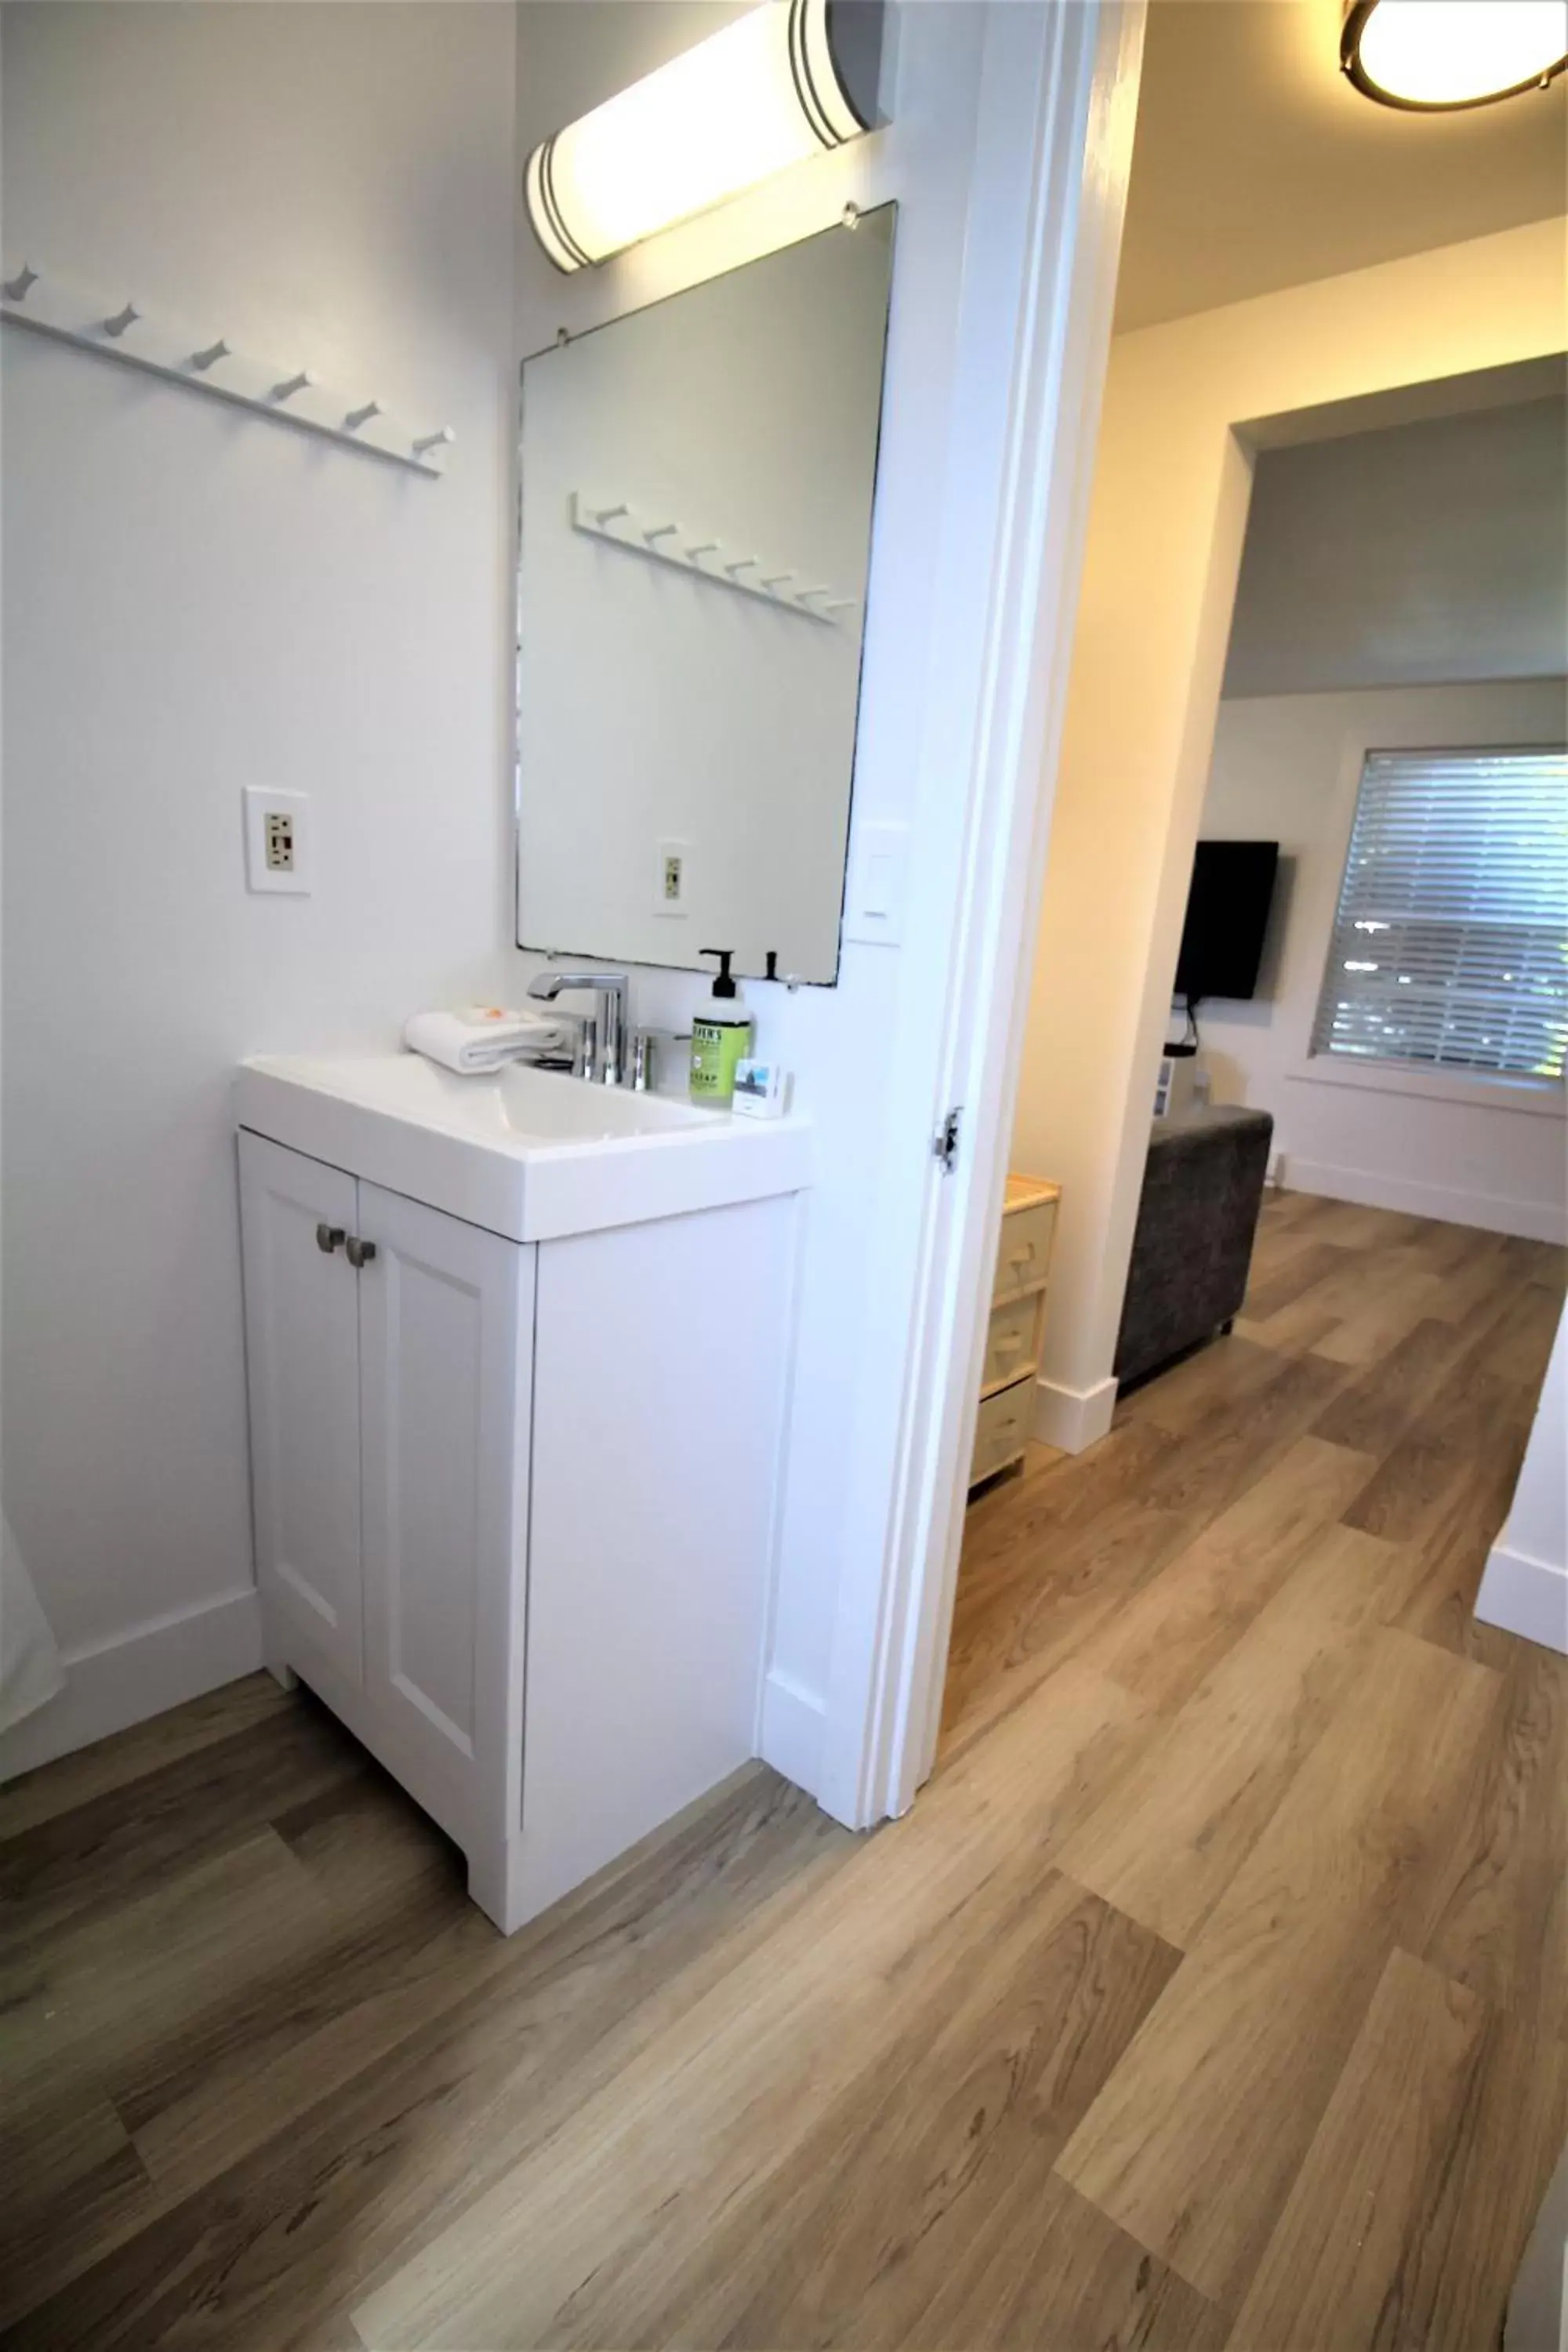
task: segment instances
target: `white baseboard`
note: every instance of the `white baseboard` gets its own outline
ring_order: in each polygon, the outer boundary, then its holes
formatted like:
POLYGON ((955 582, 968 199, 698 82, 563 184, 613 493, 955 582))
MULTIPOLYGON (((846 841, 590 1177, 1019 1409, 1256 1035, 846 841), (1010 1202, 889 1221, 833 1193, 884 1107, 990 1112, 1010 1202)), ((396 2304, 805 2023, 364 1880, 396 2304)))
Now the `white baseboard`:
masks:
POLYGON ((820 1785, 826 1723, 826 1702, 780 1669, 774 1669, 765 1676, 761 1711, 760 1748, 761 1758, 786 1779, 816 1796, 820 1785))
POLYGON ((1113 1376, 1110 1376, 1082 1392, 1040 1379, 1037 1383, 1033 1431, 1037 1441, 1072 1454, 1082 1452, 1110 1431, 1119 1386, 1113 1376))
POLYGON ((1568 1655, 1568 1568, 1541 1560, 1499 1543, 1490 1551, 1475 1606, 1475 1616, 1481 1622, 1568 1655))
POLYGON ((1557 1244, 1568 1244, 1568 1209, 1560 1203, 1522 1202, 1460 1189, 1310 1161, 1291 1153, 1282 1158, 1278 1181, 1289 1191, 1322 1195, 1355 1204, 1413 1214, 1557 1244))
POLYGON ((249 1587, 136 1628, 107 1643, 65 1656, 66 1684, 58 1695, 0 1737, 0 1782, 116 1733, 257 1670, 264 1661, 257 1590, 249 1587))

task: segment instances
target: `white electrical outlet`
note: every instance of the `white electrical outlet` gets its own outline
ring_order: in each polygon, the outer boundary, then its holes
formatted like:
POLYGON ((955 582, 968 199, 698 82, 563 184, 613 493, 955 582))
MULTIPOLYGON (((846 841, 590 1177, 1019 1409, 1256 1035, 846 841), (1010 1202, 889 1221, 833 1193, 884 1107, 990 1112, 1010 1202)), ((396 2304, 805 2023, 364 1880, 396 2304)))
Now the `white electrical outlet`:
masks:
POLYGON ((293 873, 296 868, 294 821, 292 814, 287 811, 268 810, 264 816, 265 866, 269 873, 283 872, 293 873))
POLYGON ((690 867, 689 844, 683 839, 665 838, 656 844, 654 911, 661 916, 685 918, 689 912, 690 867))
POLYGON ((308 796, 300 793, 252 786, 243 790, 247 887, 253 892, 310 894, 313 875, 308 796))

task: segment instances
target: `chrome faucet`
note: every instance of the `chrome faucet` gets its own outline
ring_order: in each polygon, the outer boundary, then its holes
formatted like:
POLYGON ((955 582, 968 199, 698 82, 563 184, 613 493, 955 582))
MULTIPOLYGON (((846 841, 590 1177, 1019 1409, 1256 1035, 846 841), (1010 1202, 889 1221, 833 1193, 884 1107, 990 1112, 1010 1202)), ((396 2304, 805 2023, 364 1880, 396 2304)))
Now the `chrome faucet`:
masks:
POLYGON ((530 981, 527 992, 532 998, 552 1001, 564 991, 592 990, 596 993, 595 1020, 596 1056, 593 1067, 584 1067, 583 1075, 612 1086, 623 1084, 627 1076, 626 1060, 628 976, 623 971, 563 969, 543 971, 530 981))

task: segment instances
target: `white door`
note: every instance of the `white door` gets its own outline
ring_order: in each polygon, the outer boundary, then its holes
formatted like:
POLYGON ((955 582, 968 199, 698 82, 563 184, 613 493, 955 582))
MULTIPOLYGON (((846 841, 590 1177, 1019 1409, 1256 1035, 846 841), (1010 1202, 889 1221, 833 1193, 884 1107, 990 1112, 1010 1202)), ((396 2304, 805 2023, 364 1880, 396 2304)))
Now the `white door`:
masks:
POLYGON ((458 1837, 515 1834, 521 1816, 521 1735, 528 1365, 519 1356, 532 1328, 533 1251, 403 1197, 361 1183, 358 1232, 365 1259, 360 1274, 361 1402, 367 1691, 384 1735, 385 1758, 431 1812, 458 1837))
POLYGON ((362 1683, 362 1646, 358 1315, 355 1276, 344 1253, 355 1219, 356 1183, 343 1171, 244 1131, 239 1138, 244 1269, 258 1578, 266 1607, 285 1636, 289 1662, 308 1670, 311 1648, 356 1687, 362 1683))

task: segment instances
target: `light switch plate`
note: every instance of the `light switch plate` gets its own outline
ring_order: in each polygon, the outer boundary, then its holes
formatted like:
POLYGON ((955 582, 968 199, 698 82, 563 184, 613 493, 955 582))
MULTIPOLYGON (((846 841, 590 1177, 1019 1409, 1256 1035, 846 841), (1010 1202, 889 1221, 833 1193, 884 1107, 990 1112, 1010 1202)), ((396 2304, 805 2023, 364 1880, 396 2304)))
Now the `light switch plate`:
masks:
POLYGON ((313 887, 313 845, 308 794, 253 785, 243 790, 247 882, 249 891, 259 893, 309 894, 313 887))
POLYGON ((872 821, 856 828, 842 934, 848 940, 895 945, 901 941, 904 924, 910 827, 902 822, 872 821))

